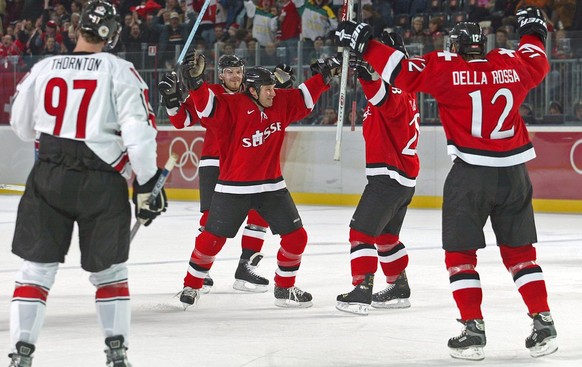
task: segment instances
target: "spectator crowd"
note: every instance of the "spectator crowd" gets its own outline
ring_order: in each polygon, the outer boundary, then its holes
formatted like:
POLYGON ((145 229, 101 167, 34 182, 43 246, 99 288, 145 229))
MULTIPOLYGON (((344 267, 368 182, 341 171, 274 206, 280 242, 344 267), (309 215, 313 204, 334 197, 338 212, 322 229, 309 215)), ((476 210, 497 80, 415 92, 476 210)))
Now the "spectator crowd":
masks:
MULTIPOLYGON (((336 50, 327 34, 336 27, 342 11, 342 0, 210 0, 209 6, 202 18, 192 46, 206 54, 208 60, 214 60, 216 49, 219 54, 235 54, 246 59, 250 65, 257 63, 272 67, 282 62, 292 65, 309 65, 317 59, 335 54, 336 50), (298 41, 302 41, 303 57, 298 61, 298 41), (260 60, 253 59, 260 52, 260 60)), ((376 37, 388 28, 401 34, 413 56, 444 48, 444 37, 457 22, 466 20, 479 23, 485 33, 494 35, 496 47, 513 48, 516 26, 515 9, 525 5, 534 5, 542 8, 546 14, 550 31, 554 31, 555 46, 551 53, 554 58, 572 58, 574 47, 564 32, 582 30, 582 7, 576 7, 576 0, 535 0, 503 1, 481 0, 360 0, 358 15, 362 21, 371 24, 376 37)), ((74 48, 81 12, 88 0, 0 0, 0 29, 2 40, 0 47, 0 71, 25 71, 42 56, 72 52, 74 48)), ((123 26, 118 44, 112 51, 133 62, 138 69, 154 67, 142 55, 148 51, 157 54, 156 68, 171 69, 206 0, 110 0, 119 11, 123 26)))

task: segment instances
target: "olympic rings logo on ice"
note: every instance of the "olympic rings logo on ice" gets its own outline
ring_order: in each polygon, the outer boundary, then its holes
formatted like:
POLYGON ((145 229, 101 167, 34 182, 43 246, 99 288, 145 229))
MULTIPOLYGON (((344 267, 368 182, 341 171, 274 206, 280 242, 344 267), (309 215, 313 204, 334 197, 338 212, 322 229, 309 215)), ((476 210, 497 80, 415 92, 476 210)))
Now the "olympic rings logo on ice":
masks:
POLYGON ((199 137, 195 138, 189 145, 185 139, 181 137, 177 137, 172 140, 169 146, 169 154, 175 151, 174 149, 174 145, 183 145, 184 149, 174 167, 179 168, 182 177, 187 181, 194 181, 198 177, 199 171, 199 165, 200 161, 199 157, 195 154, 195 147, 197 143, 204 144, 204 137, 199 137), (191 167, 195 168, 194 174, 190 176, 187 175, 187 169, 191 167))

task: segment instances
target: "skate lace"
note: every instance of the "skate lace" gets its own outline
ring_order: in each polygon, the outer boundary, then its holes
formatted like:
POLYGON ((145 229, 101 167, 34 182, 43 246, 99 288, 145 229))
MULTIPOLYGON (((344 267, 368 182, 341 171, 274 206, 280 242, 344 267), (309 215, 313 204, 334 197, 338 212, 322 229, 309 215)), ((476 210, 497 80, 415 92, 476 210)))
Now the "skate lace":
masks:
POLYGON ((291 287, 289 290, 289 299, 292 300, 298 300, 303 296, 305 292, 296 287, 291 287))
POLYGON ((252 276, 256 278, 263 278, 263 277, 255 272, 256 268, 257 270, 258 265, 256 266, 250 265, 250 263, 247 263, 245 266, 247 270, 248 273, 252 276))
POLYGON ((396 286, 396 284, 394 283, 390 284, 388 284, 387 287, 379 292, 378 291, 378 296, 382 296, 387 294, 393 291, 396 286))

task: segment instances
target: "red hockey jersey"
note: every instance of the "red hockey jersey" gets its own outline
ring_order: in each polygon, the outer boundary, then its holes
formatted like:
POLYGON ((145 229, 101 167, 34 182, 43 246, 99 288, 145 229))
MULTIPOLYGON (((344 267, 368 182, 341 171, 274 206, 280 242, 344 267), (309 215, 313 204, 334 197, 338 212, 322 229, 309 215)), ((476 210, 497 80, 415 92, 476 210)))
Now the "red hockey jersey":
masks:
MULTIPOLYGON (((206 127, 205 121, 199 121, 194 104, 190 94, 177 110, 167 109, 169 119, 173 126, 178 129, 182 129, 193 125, 199 122, 204 127, 206 127)), ((218 141, 215 135, 211 132, 207 130, 204 137, 204 141, 201 155, 199 167, 212 166, 219 167, 219 150, 218 141)), ((223 86, 220 84, 212 84, 208 87, 216 94, 227 93, 223 86)))
POLYGON ((416 150, 419 134, 419 123, 420 117, 415 94, 405 92, 389 85, 380 79, 375 81, 367 81, 359 79, 368 102, 363 119, 363 133, 365 141, 366 163, 366 176, 387 175, 404 186, 415 187, 419 169, 419 160, 416 150))
POLYGON ((519 113, 519 108, 530 90, 541 82, 550 69, 543 43, 537 36, 525 35, 521 40, 518 50, 494 49, 481 60, 465 61, 460 55, 446 51, 434 51, 419 58, 406 59, 401 52, 372 40, 363 57, 379 72, 384 80, 397 87, 409 92, 423 92, 431 94, 437 100, 440 117, 447 137, 448 154, 475 165, 498 167, 512 166, 523 163, 536 157, 524 122, 519 113))
POLYGON ((324 83, 322 76, 317 74, 295 89, 277 89, 272 107, 262 110, 247 93, 229 94, 218 94, 213 92, 205 82, 198 90, 190 92, 199 117, 205 121, 207 130, 213 132, 218 138, 220 149, 220 175, 215 191, 236 194, 256 193, 280 190, 286 187, 281 171, 280 162, 280 153, 287 125, 305 117, 311 112, 321 93, 330 87, 324 83))

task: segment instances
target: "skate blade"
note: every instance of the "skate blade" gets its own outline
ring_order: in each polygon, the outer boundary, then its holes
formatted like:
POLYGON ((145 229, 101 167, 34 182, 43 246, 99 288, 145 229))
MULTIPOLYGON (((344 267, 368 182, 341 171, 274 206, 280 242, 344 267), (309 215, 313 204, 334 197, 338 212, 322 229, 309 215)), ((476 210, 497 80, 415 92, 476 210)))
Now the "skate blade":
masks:
POLYGON ((358 303, 353 303, 337 301, 336 308, 340 311, 365 316, 367 316, 369 312, 369 306, 368 304, 358 303))
POLYGON ((201 288, 200 293, 204 294, 208 294, 211 291, 212 287, 213 286, 205 285, 201 288))
POLYGON ((392 309, 400 309, 412 307, 408 299, 394 299, 386 302, 376 302, 372 301, 371 306, 375 308, 392 309))
POLYGON ((236 279, 233 285, 233 289, 245 292, 259 293, 263 293, 268 291, 268 285, 260 285, 251 283, 243 280, 240 280, 236 279))
POLYGON ((286 308, 308 308, 312 306, 313 305, 311 301, 305 302, 300 302, 292 301, 288 299, 275 299, 275 305, 279 307, 286 308))
POLYGON ((483 347, 477 346, 473 346, 475 347, 471 347, 463 349, 450 348, 450 353, 451 357, 458 359, 471 360, 477 361, 482 360, 485 358, 483 347))
POLYGON ((529 349, 531 357, 536 358, 551 354, 557 351, 558 349, 557 341, 555 337, 550 337, 552 338, 547 338, 541 343, 529 349))

